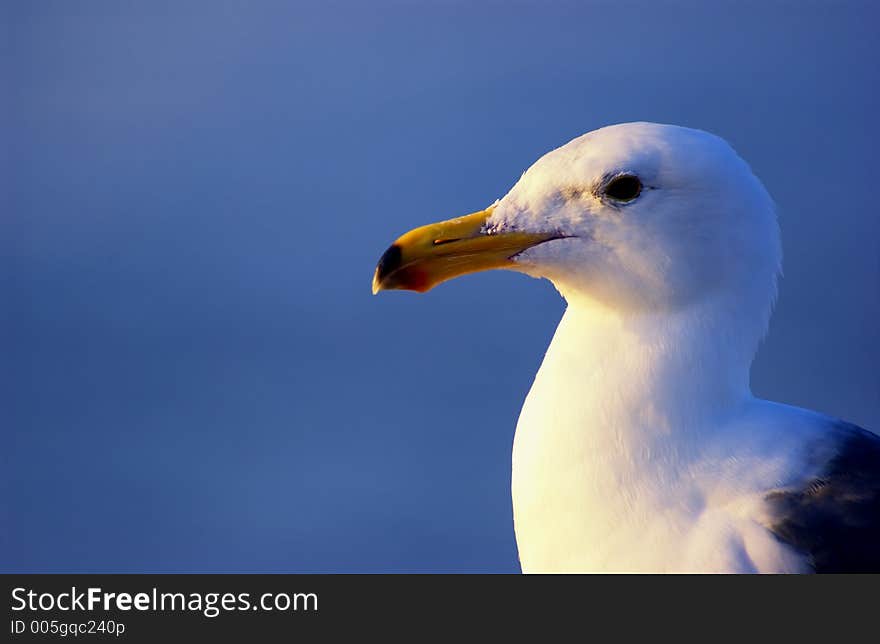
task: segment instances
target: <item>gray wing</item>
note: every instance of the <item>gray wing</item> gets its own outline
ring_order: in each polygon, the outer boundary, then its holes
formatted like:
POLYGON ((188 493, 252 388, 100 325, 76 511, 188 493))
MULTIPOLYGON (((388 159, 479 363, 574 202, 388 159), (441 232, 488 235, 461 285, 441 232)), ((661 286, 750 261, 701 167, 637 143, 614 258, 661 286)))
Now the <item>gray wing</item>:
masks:
POLYGON ((815 571, 821 573, 880 572, 880 437, 857 426, 839 421, 831 435, 838 445, 837 453, 826 465, 822 473, 801 489, 773 491, 765 498, 775 520, 771 530, 778 539, 806 555, 815 571))

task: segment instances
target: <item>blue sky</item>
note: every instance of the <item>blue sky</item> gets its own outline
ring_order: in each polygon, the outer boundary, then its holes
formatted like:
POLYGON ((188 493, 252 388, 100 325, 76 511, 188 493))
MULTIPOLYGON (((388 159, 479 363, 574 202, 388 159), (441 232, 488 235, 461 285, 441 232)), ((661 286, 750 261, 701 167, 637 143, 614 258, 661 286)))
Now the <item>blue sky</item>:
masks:
POLYGON ((776 314, 752 372, 755 393, 880 429, 880 219, 876 205, 879 11, 871 3, 757 2, 476 3, 475 2, 4 2, 6 98, 0 112, 2 181, 3 410, 2 567, 3 571, 216 572, 518 571, 509 495, 511 441, 518 411, 564 306, 551 285, 504 271, 468 276, 421 296, 407 293, 369 294, 374 262, 395 236, 416 225, 477 210, 501 197, 535 158, 582 133, 616 121, 651 120, 707 129, 731 141, 778 201, 786 270, 776 314))

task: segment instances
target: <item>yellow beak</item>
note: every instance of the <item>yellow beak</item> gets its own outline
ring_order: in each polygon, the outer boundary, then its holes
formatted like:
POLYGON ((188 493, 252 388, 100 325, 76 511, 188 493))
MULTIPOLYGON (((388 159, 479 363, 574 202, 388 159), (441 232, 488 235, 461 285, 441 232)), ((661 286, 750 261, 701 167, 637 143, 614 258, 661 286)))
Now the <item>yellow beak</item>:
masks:
POLYGON ((561 236, 554 233, 499 232, 489 233, 484 230, 484 225, 492 212, 491 208, 461 217, 416 228, 397 239, 380 258, 373 279, 372 288, 374 295, 382 290, 401 289, 426 292, 438 284, 461 275, 496 268, 509 268, 515 265, 511 258, 529 247, 561 236))

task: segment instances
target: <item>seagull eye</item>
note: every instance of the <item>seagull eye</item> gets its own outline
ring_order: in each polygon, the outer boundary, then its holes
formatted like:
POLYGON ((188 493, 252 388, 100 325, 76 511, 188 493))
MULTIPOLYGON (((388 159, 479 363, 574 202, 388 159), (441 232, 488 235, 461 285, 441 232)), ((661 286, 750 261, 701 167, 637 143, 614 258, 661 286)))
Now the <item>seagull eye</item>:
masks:
POLYGON ((624 202, 632 201, 638 197, 642 189, 642 184, 638 177, 631 175, 620 175, 608 183, 603 192, 605 196, 614 200, 624 202))

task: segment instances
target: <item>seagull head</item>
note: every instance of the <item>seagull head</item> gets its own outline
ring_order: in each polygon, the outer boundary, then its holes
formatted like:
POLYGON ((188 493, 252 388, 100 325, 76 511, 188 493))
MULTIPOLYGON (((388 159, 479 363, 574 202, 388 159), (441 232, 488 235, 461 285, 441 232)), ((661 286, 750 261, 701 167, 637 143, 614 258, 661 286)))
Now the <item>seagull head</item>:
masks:
POLYGON ((602 128, 579 137, 538 159, 505 196, 483 211, 414 229, 396 240, 377 263, 372 290, 405 289, 423 292, 456 276, 499 267, 550 280, 567 300, 585 299, 618 312, 650 312, 676 310, 715 298, 726 298, 736 305, 754 307, 760 300, 767 315, 775 293, 781 255, 778 228, 772 199, 748 166, 723 139, 702 131, 653 123, 629 123, 602 128))

